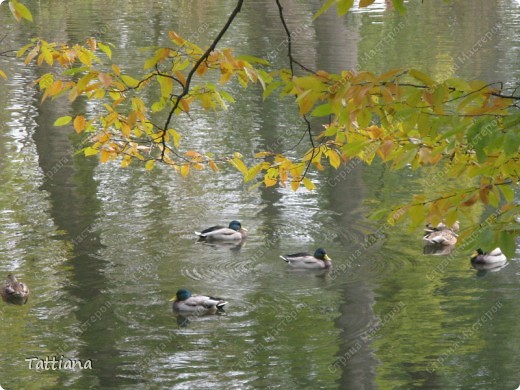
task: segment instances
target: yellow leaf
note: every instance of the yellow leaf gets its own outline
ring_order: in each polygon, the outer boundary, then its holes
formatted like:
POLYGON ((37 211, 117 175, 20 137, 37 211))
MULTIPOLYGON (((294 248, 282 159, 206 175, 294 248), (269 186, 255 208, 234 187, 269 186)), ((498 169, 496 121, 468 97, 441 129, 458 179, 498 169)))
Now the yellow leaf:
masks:
POLYGON ((155 164, 155 160, 148 160, 145 164, 145 169, 148 171, 152 170, 154 168, 155 164))
POLYGON ((85 117, 82 115, 78 115, 74 120, 73 124, 74 128, 77 133, 81 133, 85 128, 86 122, 85 117))
POLYGON ((299 188, 300 184, 300 181, 295 180, 297 181, 292 181, 291 184, 291 189, 292 187, 293 191, 295 191, 299 188))
POLYGON ((315 189, 316 187, 312 181, 306 177, 303 179, 303 183, 306 188, 311 191, 315 189))
POLYGON ((247 175, 248 171, 248 169, 247 167, 240 158, 236 157, 231 160, 230 161, 231 164, 240 171, 243 175, 247 175))
POLYGON ((0 76, 4 78, 5 79, 7 79, 7 75, 1 70, 0 71, 0 76))
POLYGON ((173 43, 174 43, 180 46, 181 45, 182 45, 186 42, 185 39, 184 39, 175 32, 174 31, 170 31, 168 34, 173 43))
POLYGON ((275 186, 273 185, 277 184, 277 179, 275 179, 266 175, 264 177, 264 182, 266 186, 266 187, 275 186))
POLYGON ((272 152, 262 151, 264 152, 259 152, 254 155, 254 158, 261 158, 272 155, 272 152))
POLYGON ((341 161, 341 159, 339 155, 335 150, 331 149, 328 152, 328 156, 330 165, 337 169, 339 168, 341 161))
POLYGON ((191 167, 187 164, 185 164, 181 166, 180 172, 183 177, 184 177, 188 176, 190 168, 191 167))
POLYGON ((172 129, 169 129, 168 131, 169 133, 173 138, 175 148, 179 148, 181 136, 179 133, 172 129))
POLYGON ((360 0, 359 5, 360 8, 369 6, 370 5, 374 3, 376 1, 374 0, 360 0))
POLYGON ((124 157, 121 162, 121 167, 125 168, 129 166, 131 162, 131 157, 129 156, 124 156, 124 157))
POLYGON ((100 161, 101 163, 105 163, 110 160, 111 154, 109 151, 102 149, 101 152, 100 157, 100 161))
POLYGON ((103 89, 97 89, 92 96, 92 97, 96 99, 100 99, 104 97, 106 93, 107 92, 103 89))
POLYGON ((81 49, 78 53, 78 58, 81 62, 82 63, 88 66, 92 65, 92 62, 91 53, 86 49, 82 50, 81 49))
POLYGON ((47 93, 51 96, 53 96, 63 91, 63 83, 61 80, 57 80, 48 88, 47 93))
POLYGON ((119 76, 121 74, 121 70, 119 66, 114 64, 112 65, 112 69, 115 75, 119 76))
POLYGON ((161 96, 165 98, 169 98, 173 90, 173 80, 170 78, 162 76, 157 76, 157 80, 160 86, 161 94, 161 96))
POLYGON ((139 81, 135 79, 130 76, 126 75, 122 75, 121 78, 122 80, 128 87, 133 88, 137 87, 139 83, 139 81))

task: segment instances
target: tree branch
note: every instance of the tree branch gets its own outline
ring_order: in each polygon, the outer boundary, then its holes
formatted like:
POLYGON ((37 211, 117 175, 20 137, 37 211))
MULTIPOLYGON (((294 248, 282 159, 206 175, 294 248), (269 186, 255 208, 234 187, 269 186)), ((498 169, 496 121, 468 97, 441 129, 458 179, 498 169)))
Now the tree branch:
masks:
POLYGON ((238 0, 236 5, 226 23, 212 43, 204 53, 193 66, 188 75, 183 89, 181 93, 177 98, 172 108, 169 113, 163 129, 164 130, 161 142, 163 146, 160 159, 163 160, 166 149, 166 133, 174 113, 179 106, 181 99, 189 93, 191 81, 195 73, 201 64, 208 58, 212 51, 214 51, 217 45, 224 35, 240 11, 245 0, 238 0))

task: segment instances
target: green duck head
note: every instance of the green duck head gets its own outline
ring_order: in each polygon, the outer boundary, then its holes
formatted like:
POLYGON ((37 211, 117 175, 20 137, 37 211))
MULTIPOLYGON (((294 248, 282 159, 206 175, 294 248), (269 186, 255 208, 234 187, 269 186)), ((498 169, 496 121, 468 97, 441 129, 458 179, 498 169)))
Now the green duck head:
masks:
POLYGON ((469 257, 473 260, 475 259, 480 255, 484 255, 483 249, 479 248, 474 252, 473 253, 471 257, 469 257))
POLYGON ((314 256, 316 258, 325 261, 325 260, 330 261, 331 261, 326 252, 323 248, 319 248, 315 251, 314 256))
POLYGON ((176 292, 176 296, 169 300, 172 301, 184 301, 188 299, 191 295, 191 293, 187 290, 183 288, 181 288, 176 292))
POLYGON ((230 221, 229 228, 234 230, 236 231, 240 231, 242 228, 242 226, 240 222, 236 220, 230 221))

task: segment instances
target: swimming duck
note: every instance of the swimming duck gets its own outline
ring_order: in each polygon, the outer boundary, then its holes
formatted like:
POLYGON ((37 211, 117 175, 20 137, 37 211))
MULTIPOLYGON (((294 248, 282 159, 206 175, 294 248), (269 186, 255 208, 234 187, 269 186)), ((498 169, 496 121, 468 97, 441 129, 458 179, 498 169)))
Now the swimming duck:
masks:
POLYGON ((244 239, 247 235, 247 229, 243 228, 240 221, 232 220, 227 228, 223 226, 219 225, 211 227, 206 229, 201 232, 194 232, 201 238, 210 241, 236 241, 244 239))
POLYGON ((295 268, 310 269, 323 269, 330 268, 332 264, 331 260, 328 256, 326 252, 323 248, 318 248, 314 253, 314 255, 305 252, 288 255, 281 255, 280 258, 287 262, 290 266, 295 268))
POLYGON ((11 274, 9 274, 6 280, 5 284, 0 290, 0 294, 3 300, 9 303, 21 305, 27 303, 29 294, 29 288, 23 282, 18 282, 15 276, 11 274))
POLYGON ((507 260, 506 256, 502 253, 500 248, 496 248, 492 251, 488 253, 483 252, 479 247, 471 256, 471 262, 474 264, 494 264, 499 265, 506 262, 507 260))
POLYGON ((457 236, 457 232, 459 228, 458 221, 452 226, 451 229, 441 222, 440 224, 435 227, 431 227, 431 225, 427 225, 427 229, 425 229, 426 234, 424 235, 423 240, 429 244, 433 245, 437 245, 452 246, 456 244, 458 235, 457 236))
POLYGON ((201 295, 192 295, 188 290, 181 288, 176 292, 176 296, 169 300, 173 302, 173 310, 181 312, 191 312, 194 314, 214 314, 219 311, 223 311, 223 307, 228 303, 220 298, 201 295))

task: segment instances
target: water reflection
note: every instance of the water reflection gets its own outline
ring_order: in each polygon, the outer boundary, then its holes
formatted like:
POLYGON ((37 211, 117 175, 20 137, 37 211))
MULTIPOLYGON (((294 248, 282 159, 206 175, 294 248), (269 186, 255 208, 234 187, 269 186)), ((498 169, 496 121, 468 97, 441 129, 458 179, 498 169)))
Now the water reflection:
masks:
MULTIPOLYGON (((517 331, 518 259, 513 259, 506 268, 477 270, 478 280, 468 266, 466 254, 454 251, 444 259, 424 255, 415 233, 391 224, 367 222, 363 217, 370 209, 408 198, 411 191, 422 190, 421 173, 408 171, 393 175, 376 161, 370 168, 353 159, 346 168, 310 174, 319 186, 314 193, 262 187, 248 192, 240 174, 223 167, 222 176, 203 173, 183 180, 166 169, 147 172, 138 166, 125 170, 72 155, 80 140, 52 124, 56 117, 77 112, 96 112, 100 108, 89 102, 76 102, 70 110, 60 101, 39 106, 23 86, 37 78, 40 71, 25 67, 5 85, 1 83, 2 107, 12 112, 12 121, 2 119, 0 168, 3 182, 0 244, 6 255, 1 271, 16 270, 39 293, 23 307, 1 306, 3 351, 17 351, 18 355, 2 365, 8 388, 28 387, 37 381, 44 387, 104 388, 137 386, 179 388, 401 388, 424 387, 513 388, 518 359, 514 348, 517 331), (225 315, 194 317, 173 314, 168 299, 181 286, 212 292, 230 302, 225 315), (22 359, 30 354, 53 355, 62 350, 70 357, 93 360, 93 371, 73 373, 29 373, 22 359), (196 243, 191 227, 238 218, 250 229, 250 238, 240 244, 196 243), (330 250, 334 268, 325 272, 290 270, 277 256, 320 245, 330 250), (454 347, 455 342, 498 300, 503 306, 498 315, 454 347), (450 350, 446 364, 431 367, 450 350)), ((415 4, 405 16, 389 13, 380 0, 369 12, 356 12, 339 19, 332 12, 310 23, 319 1, 285 7, 293 30, 299 32, 293 47, 307 66, 334 71, 363 67, 378 72, 394 67, 416 66, 442 76, 459 64, 457 74, 490 79, 516 78, 517 60, 511 48, 519 15, 510 15, 509 1, 472 3, 415 4), (500 20, 503 27, 498 44, 482 49, 470 62, 457 63, 458 55, 500 20), (383 41, 398 26, 394 40, 383 41)), ((37 29, 38 35, 74 42, 88 33, 114 43, 114 52, 132 75, 142 74, 142 57, 128 48, 165 43, 167 29, 179 28, 184 36, 201 33, 201 42, 218 30, 231 5, 205 1, 97 2, 54 2, 51 8, 34 5, 41 24, 19 27, 2 13, 0 20, 12 32, 13 47, 21 47, 37 29)), ((296 109, 273 99, 263 102, 257 90, 236 90, 240 98, 228 113, 210 114, 195 111, 192 118, 178 119, 187 146, 225 154, 240 149, 246 156, 263 149, 282 153, 296 146, 295 154, 310 147, 296 109)), ((286 63, 285 36, 277 21, 277 9, 273 1, 250 2, 224 43, 235 46, 238 53, 267 53, 278 66, 286 63)), ((320 132, 321 121, 312 121, 313 133, 320 132)))

